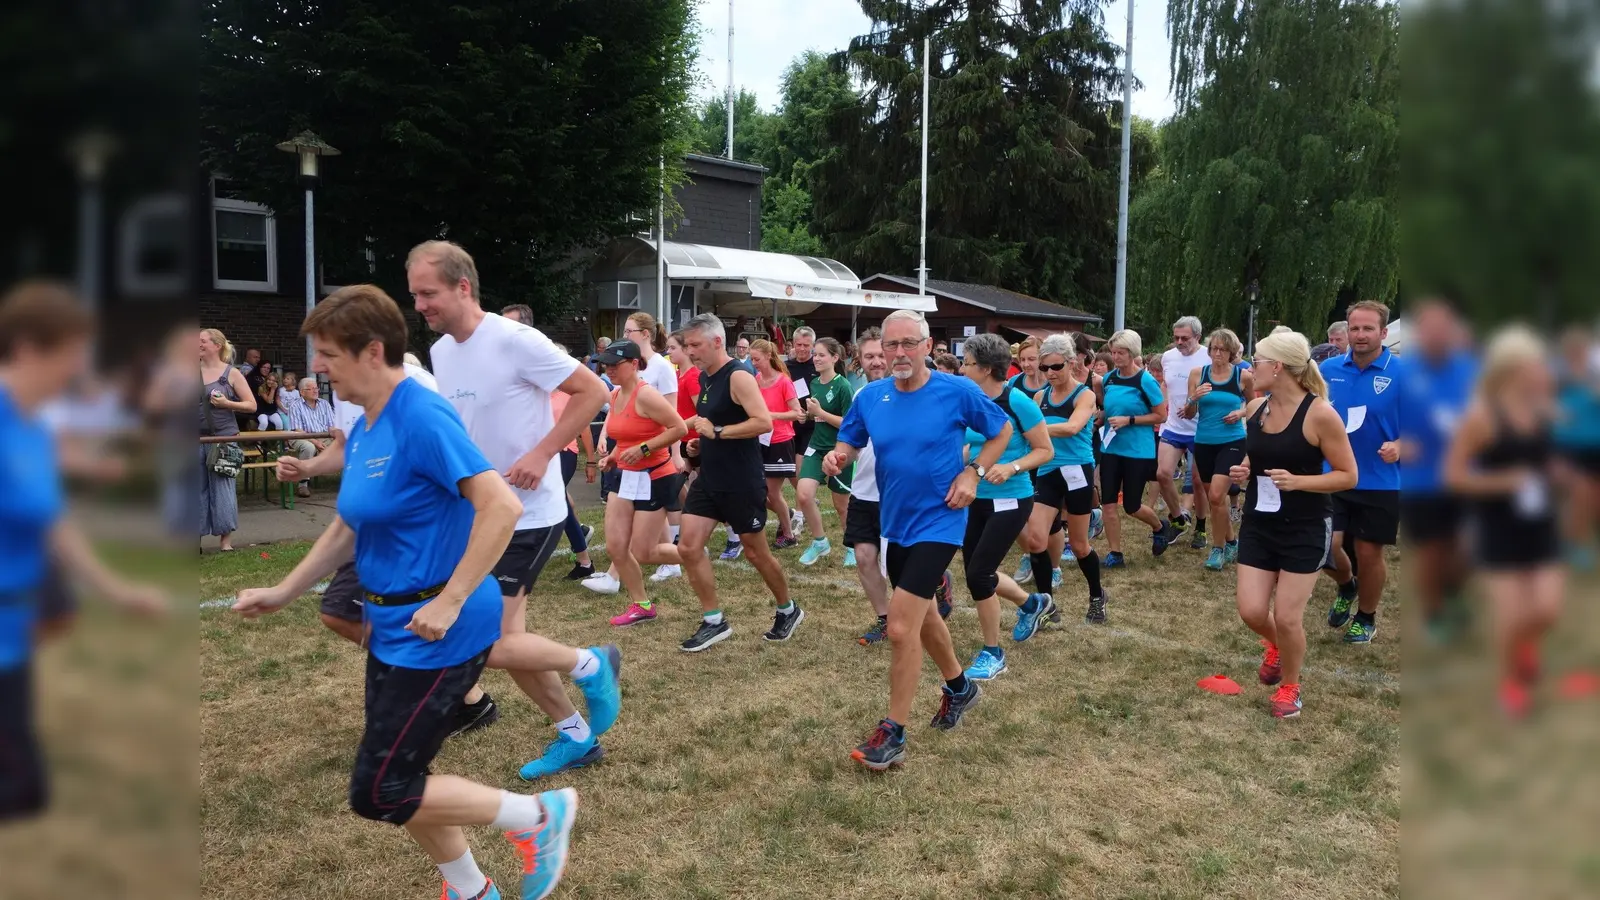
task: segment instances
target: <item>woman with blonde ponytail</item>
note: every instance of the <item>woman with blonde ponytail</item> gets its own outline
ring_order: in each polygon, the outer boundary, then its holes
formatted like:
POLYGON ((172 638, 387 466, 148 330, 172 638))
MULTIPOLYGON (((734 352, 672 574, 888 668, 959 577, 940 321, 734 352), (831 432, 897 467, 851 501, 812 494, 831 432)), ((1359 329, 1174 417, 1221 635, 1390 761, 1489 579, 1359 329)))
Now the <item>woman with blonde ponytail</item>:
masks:
POLYGON ((1330 558, 1332 547, 1332 513, 1329 494, 1353 488, 1358 478, 1356 462, 1341 417, 1327 399, 1327 387, 1310 355, 1310 345, 1302 335, 1292 332, 1271 334, 1256 346, 1255 387, 1267 395, 1250 403, 1246 410, 1246 458, 1228 472, 1234 482, 1247 488, 1239 541, 1236 601, 1241 619, 1264 639, 1265 656, 1257 674, 1262 685, 1278 685, 1269 707, 1273 717, 1297 717, 1301 711, 1300 676, 1307 647, 1302 617, 1321 569, 1330 558))

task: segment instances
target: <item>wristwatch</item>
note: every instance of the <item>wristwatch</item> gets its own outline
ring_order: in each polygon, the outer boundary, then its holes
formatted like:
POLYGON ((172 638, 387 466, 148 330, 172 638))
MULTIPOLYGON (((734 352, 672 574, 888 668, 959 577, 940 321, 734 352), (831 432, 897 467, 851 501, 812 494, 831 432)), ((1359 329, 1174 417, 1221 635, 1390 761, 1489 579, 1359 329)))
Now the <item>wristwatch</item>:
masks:
POLYGON ((723 436, 724 426, 720 425, 715 425, 713 431, 714 438, 719 439, 723 436))
POLYGON ((1020 464, 1014 462, 1012 463, 1013 469, 1013 475, 1021 474, 1020 464))
POLYGON ((975 470, 977 476, 981 479, 985 477, 987 472, 986 468, 975 461, 968 464, 968 468, 975 470))

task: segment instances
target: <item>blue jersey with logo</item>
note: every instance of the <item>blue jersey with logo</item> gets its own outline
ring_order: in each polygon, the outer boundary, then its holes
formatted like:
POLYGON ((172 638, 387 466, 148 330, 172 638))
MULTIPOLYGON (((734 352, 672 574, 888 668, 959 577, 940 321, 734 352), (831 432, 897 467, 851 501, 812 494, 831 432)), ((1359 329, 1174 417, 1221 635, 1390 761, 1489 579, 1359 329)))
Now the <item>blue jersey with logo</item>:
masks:
MULTIPOLYGON (((1075 436, 1052 436, 1051 440, 1055 451, 1052 460, 1038 469, 1039 474, 1045 474, 1069 465, 1092 465, 1094 461, 1094 420, 1092 416, 1075 436)), ((1037 401, 1047 426, 1064 424, 1070 421, 1074 409, 1083 392, 1090 390, 1089 386, 1079 383, 1069 394, 1063 403, 1058 406, 1051 403, 1054 388, 1048 385, 1037 395, 1037 401)))
MULTIPOLYGON (((1148 371, 1142 369, 1131 376, 1123 376, 1114 369, 1103 377, 1104 412, 1107 419, 1124 416, 1132 417, 1149 414, 1164 400, 1160 385, 1148 371)), ((1106 454, 1139 459, 1155 459, 1157 455, 1156 426, 1140 424, 1122 427, 1102 450, 1106 454)))
POLYGON ((18 668, 30 658, 37 607, 36 591, 43 580, 47 562, 49 534, 64 511, 64 496, 57 466, 54 441, 41 420, 20 410, 4 387, 0 385, 0 671, 18 668))
POLYGON ((1395 389, 1401 390, 1402 435, 1409 448, 1401 467, 1402 488, 1408 495, 1425 496, 1441 493, 1444 489, 1443 465, 1451 442, 1470 399, 1477 376, 1477 364, 1467 351, 1457 351, 1437 360, 1420 355, 1407 360, 1405 378, 1395 389))
MULTIPOLYGON (((1031 446, 1025 436, 1025 431, 1045 420, 1039 408, 1024 392, 1008 385, 1004 390, 1010 405, 1013 430, 1006 447, 995 465, 1000 466, 1016 461, 1030 452, 1031 446)), ((1020 499, 1032 497, 1034 492, 1031 473, 1022 472, 1013 475, 1000 485, 994 485, 986 480, 980 480, 976 495, 978 499, 1020 499)), ((969 460, 976 460, 987 437, 969 427, 966 432, 969 460)))
POLYGON ((1244 369, 1241 365, 1235 365, 1229 376, 1222 382, 1211 380, 1211 365, 1200 368, 1202 384, 1209 383, 1212 389, 1198 399, 1197 406, 1197 425, 1195 439, 1196 443, 1208 445, 1223 445, 1246 439, 1246 427, 1243 417, 1231 424, 1224 421, 1226 416, 1244 407, 1242 376, 1244 369))
POLYGON ((969 379, 934 371, 926 384, 914 391, 899 390, 898 379, 886 378, 866 384, 856 397, 839 428, 839 441, 860 449, 871 440, 875 457, 874 470, 879 485, 881 533, 888 541, 904 546, 926 542, 960 545, 964 537, 967 509, 949 509, 944 500, 951 484, 963 470, 962 450, 968 427, 993 439, 1010 420, 1004 411, 969 379))
POLYGON ((1331 402, 1344 421, 1359 472, 1357 490, 1396 491, 1402 489, 1399 463, 1384 463, 1379 456, 1380 445, 1400 439, 1401 391, 1396 383, 1401 377, 1402 362, 1385 347, 1372 363, 1363 369, 1357 366, 1351 352, 1325 360, 1319 367, 1329 387, 1331 402))
MULTIPOLYGON (((338 515, 356 531, 356 567, 365 590, 382 595, 408 595, 447 583, 464 554, 476 513, 471 503, 462 496, 457 483, 493 468, 467 435, 464 425, 446 399, 407 378, 396 387, 389 401, 370 428, 364 414, 348 435, 343 476, 338 499, 338 515)), ((365 605, 366 616, 372 624, 371 651, 381 662, 404 668, 436 670, 467 662, 499 639, 502 613, 501 590, 490 576, 468 597, 456 622, 440 641, 428 642, 404 629, 422 603, 400 606, 365 605)))

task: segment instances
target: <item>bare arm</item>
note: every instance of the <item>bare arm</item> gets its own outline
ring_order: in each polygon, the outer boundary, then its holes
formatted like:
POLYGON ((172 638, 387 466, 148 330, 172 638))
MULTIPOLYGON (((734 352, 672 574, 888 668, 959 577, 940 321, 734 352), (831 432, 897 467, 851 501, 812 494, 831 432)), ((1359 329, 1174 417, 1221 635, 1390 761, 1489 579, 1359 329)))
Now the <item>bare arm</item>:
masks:
MULTIPOLYGON (((340 517, 336 516, 299 564, 279 582, 275 589, 284 599, 285 605, 302 595, 352 557, 355 544, 355 533, 340 517)), ((236 603, 235 608, 248 615, 249 611, 241 608, 236 603)), ((243 591, 240 596, 241 603, 247 600, 243 591)))
POLYGON ((50 543, 53 556, 63 569, 83 576, 95 592, 123 606, 156 606, 156 601, 145 602, 150 591, 130 584, 125 577, 110 570, 103 564, 83 534, 70 519, 64 518, 57 521, 50 534, 50 543))
POLYGON ((253 393, 250 389, 244 375, 237 369, 231 369, 229 376, 229 385, 241 399, 237 401, 224 400, 220 407, 242 413, 255 413, 257 409, 257 404, 253 393))
POLYGON ((1316 442, 1332 471, 1318 475, 1296 476, 1291 489, 1319 493, 1332 493, 1354 489, 1358 481, 1358 468, 1343 421, 1335 409, 1326 400, 1315 400, 1307 418, 1307 423, 1312 429, 1316 442))
POLYGON ((636 408, 665 429, 662 435, 652 439, 648 442, 652 451, 659 449, 663 445, 675 446, 688 432, 687 427, 673 404, 648 385, 640 384, 635 402, 636 408))

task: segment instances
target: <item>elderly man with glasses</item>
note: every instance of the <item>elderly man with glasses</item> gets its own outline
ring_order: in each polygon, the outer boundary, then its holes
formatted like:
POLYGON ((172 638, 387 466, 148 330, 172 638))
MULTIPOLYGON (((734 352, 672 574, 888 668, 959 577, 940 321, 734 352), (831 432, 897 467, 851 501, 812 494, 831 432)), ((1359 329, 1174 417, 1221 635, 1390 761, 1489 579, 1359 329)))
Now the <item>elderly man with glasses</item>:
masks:
MULTIPOLYGON (((298 385, 298 395, 301 401, 287 407, 289 416, 289 430, 314 434, 329 434, 334 430, 335 421, 332 403, 321 399, 316 379, 310 376, 300 379, 298 385)), ((309 460, 332 444, 332 437, 313 439, 299 439, 288 442, 287 451, 301 460, 309 460)), ((310 497, 310 480, 302 480, 297 487, 297 496, 310 497)))

